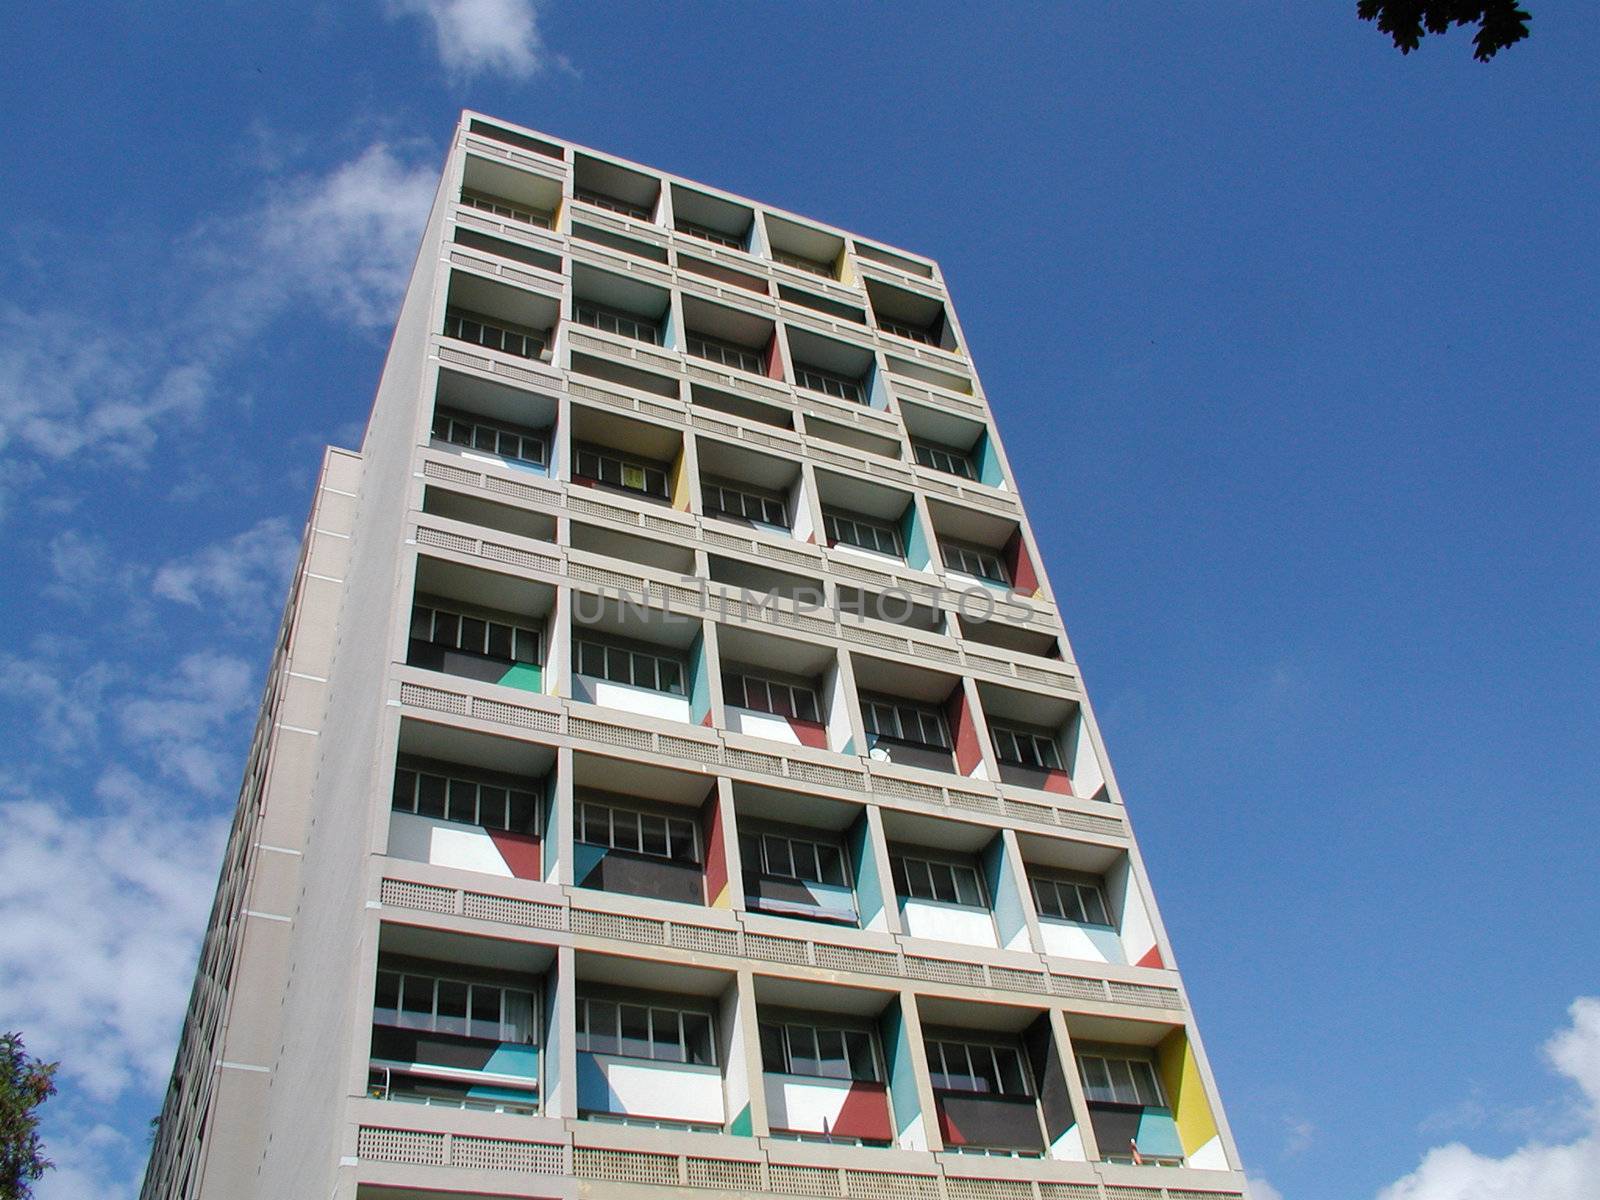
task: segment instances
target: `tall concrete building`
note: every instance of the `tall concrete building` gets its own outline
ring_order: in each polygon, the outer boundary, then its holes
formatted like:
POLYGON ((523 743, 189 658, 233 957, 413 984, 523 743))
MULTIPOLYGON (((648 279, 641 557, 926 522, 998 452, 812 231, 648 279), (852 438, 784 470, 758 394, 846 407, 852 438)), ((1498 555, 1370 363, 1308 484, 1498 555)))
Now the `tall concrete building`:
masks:
POLYGON ((143 1195, 155 1198, 403 1200, 425 1197, 829 1197, 862 1200, 1238 1200, 1245 1183, 1167 938, 1004 451, 937 264, 922 256, 559 139, 467 112, 456 129, 360 452, 327 451, 286 611, 143 1195))

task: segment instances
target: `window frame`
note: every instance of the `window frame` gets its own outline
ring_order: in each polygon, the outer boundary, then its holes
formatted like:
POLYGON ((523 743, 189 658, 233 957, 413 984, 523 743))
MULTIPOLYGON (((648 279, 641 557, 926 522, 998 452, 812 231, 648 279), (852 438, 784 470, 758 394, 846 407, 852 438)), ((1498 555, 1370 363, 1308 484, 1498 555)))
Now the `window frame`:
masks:
POLYGON ((544 630, 542 626, 525 626, 483 615, 481 611, 469 611, 465 606, 447 607, 434 602, 414 599, 408 638, 460 653, 473 655, 493 661, 542 667, 545 660, 544 630), (494 628, 508 630, 511 636, 512 655, 508 657, 490 652, 494 628), (482 649, 475 649, 465 644, 468 621, 484 625, 482 649), (456 635, 453 640, 440 641, 440 615, 455 618, 456 635), (535 643, 531 658, 519 656, 518 651, 525 635, 535 643), (418 634, 418 617, 425 611, 428 615, 428 636, 424 637, 418 634))
POLYGON ((689 664, 684 656, 663 653, 653 648, 643 649, 632 645, 575 631, 572 640, 574 673, 584 677, 685 699, 689 698, 688 684, 689 664), (637 683, 636 659, 651 659, 655 683, 637 683), (613 655, 627 655, 629 679, 614 678, 609 672, 613 662, 613 655), (596 673, 587 669, 584 651, 585 647, 599 653, 602 672, 596 673), (676 668, 677 688, 661 686, 664 664, 676 668))
POLYGON ((675 232, 687 234, 700 240, 742 252, 747 250, 747 235, 744 239, 737 235, 728 234, 696 222, 675 216, 673 226, 675 232))
POLYGON ((628 805, 600 795, 580 793, 573 800, 573 822, 574 840, 579 843, 701 868, 705 862, 699 823, 696 819, 628 805), (665 851, 646 850, 646 821, 660 821, 665 851), (607 813, 604 842, 591 835, 591 809, 603 810, 607 813), (630 818, 634 838, 618 841, 619 815, 630 818), (686 828, 692 857, 684 858, 673 852, 686 828))
POLYGON ((844 402, 866 405, 866 390, 864 380, 841 375, 806 363, 795 362, 793 366, 796 386, 805 390, 829 396, 844 402))
POLYGON ((575 480, 585 480, 610 489, 664 501, 670 499, 670 465, 643 458, 636 458, 594 443, 578 442, 573 445, 573 475, 575 480), (643 486, 630 486, 627 482, 629 470, 638 471, 643 486), (615 478, 607 478, 604 468, 608 463, 616 466, 615 478), (585 469, 585 459, 591 459, 597 470, 592 473, 585 469), (652 475, 659 478, 661 490, 654 490, 651 486, 652 475))
POLYGON ((976 482, 978 481, 977 469, 970 452, 960 452, 948 446, 919 439, 911 438, 914 460, 923 467, 976 482), (944 465, 937 461, 930 461, 938 458, 947 459, 950 465, 944 465))
POLYGON ((1028 879, 1039 919, 1074 925, 1113 930, 1117 927, 1111 916, 1112 910, 1100 880, 1073 878, 1065 875, 1044 873, 1034 874, 1030 870, 1028 879), (1064 890, 1069 888, 1083 917, 1070 916, 1064 900, 1064 890), (1104 920, 1093 919, 1085 893, 1092 897, 1104 920), (1045 896, 1047 890, 1054 898, 1055 907, 1060 910, 1059 914, 1046 911, 1045 896))
POLYGON ((573 197, 577 201, 608 211, 648 223, 654 223, 654 213, 640 206, 595 190, 575 187, 573 197))
POLYGON ((436 406, 430 431, 432 439, 454 447, 486 453, 542 467, 548 467, 549 438, 541 431, 530 432, 504 423, 495 422, 448 407, 436 406), (496 434, 494 450, 480 445, 477 436, 481 430, 496 434), (507 453, 500 445, 506 437, 518 439, 517 453, 507 453), (526 450, 526 443, 532 443, 537 450, 538 457, 534 458, 520 451, 526 450), (467 430, 468 440, 462 442, 455 435, 457 425, 467 430))
POLYGON ((686 352, 692 357, 759 376, 765 376, 765 365, 763 352, 731 341, 687 330, 685 337, 686 352))
POLYGON ((951 905, 970 910, 980 910, 993 915, 983 874, 974 864, 949 858, 927 857, 917 853, 890 849, 891 878, 900 899, 951 905), (934 873, 936 867, 950 871, 950 887, 955 899, 941 898, 934 873), (961 879, 964 872, 977 894, 976 902, 961 899, 961 879), (913 877, 926 888, 926 894, 920 894, 912 887, 913 877), (923 867, 920 876, 913 876, 912 866, 923 867))
POLYGON ((1015 1100, 1035 1100, 1038 1092, 1026 1057, 1019 1046, 1008 1042, 972 1041, 931 1034, 924 1037, 924 1056, 927 1064, 930 1084, 935 1090, 1015 1100), (955 1081, 964 1079, 977 1083, 985 1078, 978 1070, 979 1060, 986 1050, 996 1086, 993 1091, 977 1086, 960 1086, 955 1081), (1002 1091, 1006 1073, 1001 1065, 1001 1054, 1007 1054, 1014 1063, 1017 1078, 1023 1086, 1021 1091, 1002 1091), (959 1073, 951 1072, 951 1056, 947 1051, 959 1048, 966 1069, 959 1073), (938 1047, 937 1064, 933 1051, 938 1047), (942 1085, 934 1080, 940 1078, 945 1081, 942 1085))
POLYGON ((1064 760, 1059 743, 1053 735, 1002 721, 990 721, 990 734, 997 758, 1002 764, 1036 770, 1065 772, 1064 760), (1033 750, 1035 762, 1020 756, 1020 748, 1025 744, 1033 750), (1011 757, 1003 748, 1003 738, 1010 739, 1011 757), (1049 753, 1041 753, 1041 747, 1049 753))
POLYGON ((874 313, 880 331, 903 339, 932 347, 939 348, 939 342, 936 334, 929 328, 921 328, 892 319, 874 313))
POLYGON ((1153 1056, 1134 1053, 1122 1049, 1094 1048, 1078 1050, 1076 1054, 1078 1069, 1086 1100, 1090 1104, 1111 1104, 1171 1110, 1160 1076, 1159 1066, 1153 1056), (1111 1070, 1112 1063, 1120 1064, 1127 1068, 1127 1082, 1132 1090, 1118 1096, 1118 1081, 1111 1070), (1090 1060, 1100 1063, 1105 1069, 1106 1084, 1102 1085, 1091 1083, 1086 1064, 1090 1060), (1133 1070, 1135 1066, 1142 1068, 1155 1100, 1149 1101, 1141 1098, 1138 1074, 1133 1070), (1103 1087, 1110 1090, 1110 1096, 1095 1096, 1090 1093, 1103 1087))
POLYGON ((467 774, 446 774, 429 763, 402 762, 396 765, 391 801, 391 811, 402 812, 464 825, 496 829, 537 838, 541 836, 544 798, 540 792, 528 787, 513 787, 508 783, 467 774), (443 811, 438 814, 423 811, 423 777, 443 781, 443 811), (498 822, 484 820, 485 789, 503 791, 502 816, 498 822), (472 802, 473 820, 453 816, 457 804, 456 785, 475 788, 472 802), (525 828, 513 821, 517 796, 526 796, 533 813, 525 828), (409 792, 409 807, 400 801, 409 792), (405 776, 410 776, 409 787, 403 786, 405 776))
POLYGON ((460 196, 460 204, 496 215, 510 218, 535 227, 548 230, 553 228, 553 215, 536 209, 519 207, 503 198, 463 185, 460 196))
POLYGON ((885 1084, 886 1071, 875 1033, 870 1029, 855 1025, 821 1024, 783 1019, 761 1019, 758 1014, 758 1043, 763 1073, 828 1080, 852 1084, 858 1082, 885 1084), (819 1068, 825 1060, 822 1056, 820 1034, 838 1034, 845 1065, 843 1075, 826 1073, 819 1068), (795 1055, 793 1031, 807 1031, 811 1036, 812 1057, 795 1055), (782 1058, 777 1067, 768 1063, 768 1031, 773 1031, 780 1046, 782 1058), (852 1035, 864 1042, 866 1075, 857 1073, 857 1051, 852 1051, 852 1035), (815 1061, 819 1069, 812 1071, 796 1070, 795 1065, 815 1061))
POLYGON ((754 873, 764 878, 787 881, 810 882, 853 890, 853 876, 849 857, 842 842, 797 835, 778 829, 766 829, 758 827, 740 831, 742 864, 747 871, 752 869, 749 853, 749 843, 753 841, 755 854, 754 873), (768 840, 784 842, 790 870, 786 871, 773 867, 768 845, 768 840), (824 878, 823 851, 831 851, 839 865, 840 883, 824 878), (799 858, 796 853, 798 846, 807 849, 814 875, 803 874, 793 869, 799 858))
POLYGON ((651 324, 647 319, 637 315, 584 300, 574 299, 572 310, 574 324, 608 333, 653 346, 660 346, 662 341, 659 322, 651 324))
POLYGON ((534 361, 543 361, 549 350, 549 333, 510 323, 473 311, 452 306, 447 308, 444 321, 443 336, 534 361), (475 338, 467 335, 467 325, 478 326, 479 336, 475 338), (508 348, 507 337, 521 339, 519 348, 508 348), (493 342, 486 340, 484 336, 490 330, 502 335, 493 342), (530 344, 534 347, 533 352, 527 351, 530 344))
POLYGON ((752 522, 761 526, 786 532, 792 528, 787 497, 779 493, 713 477, 702 477, 701 484, 702 507, 705 515, 752 522), (725 502, 730 494, 738 498, 740 505, 737 511, 725 502), (754 501, 762 515, 756 517, 747 510, 754 501), (767 506, 775 506, 778 520, 773 520, 767 506), (717 501, 711 500, 714 492, 717 501))
POLYGON ((541 990, 506 986, 452 975, 438 975, 416 970, 400 970, 380 965, 375 973, 372 1023, 383 1027, 417 1030, 447 1036, 493 1040, 504 1044, 527 1045, 543 1049, 541 990), (468 988, 466 1003, 466 1033, 439 1027, 439 984, 453 984, 468 988), (400 1019, 409 1011, 406 1007, 407 981, 412 979, 429 983, 429 1022, 426 1026, 400 1019), (498 1016, 496 1036, 475 1032, 474 1028, 480 1018, 474 1015, 477 989, 498 993, 498 1016), (528 1035, 519 1041, 504 1036, 515 1024, 508 1019, 506 997, 508 993, 526 997, 528 1004, 528 1035), (380 1008, 378 1001, 379 991, 384 975, 397 977, 394 1009, 380 1008), (393 1020, 382 1020, 379 1015, 391 1011, 394 1015, 393 1020))
POLYGON ((652 1061, 719 1068, 715 1014, 708 1009, 666 1005, 649 1001, 586 995, 576 997, 574 1031, 575 1051, 643 1061, 652 1061), (624 1038, 622 1020, 624 1007, 645 1012, 646 1039, 650 1052, 644 1055, 623 1052, 624 1038), (615 1017, 612 1049, 594 1049, 590 1039, 604 1034, 591 1031, 592 1009, 609 1005, 615 1017), (677 1034, 677 1057, 669 1057, 657 1053, 657 1013, 671 1015, 677 1034), (707 1061, 697 1062, 691 1058, 689 1035, 685 1017, 697 1017, 705 1023, 707 1061))
POLYGON ((1002 557, 993 550, 954 540, 941 539, 939 544, 946 571, 954 571, 983 581, 996 583, 1009 588, 1012 584, 1011 576, 1002 557), (984 569, 991 566, 993 571, 984 569))
POLYGON ((808 684, 795 683, 771 676, 760 675, 734 667, 723 670, 722 677, 725 705, 774 716, 797 719, 820 725, 823 711, 817 690, 808 684), (783 689, 788 695, 790 712, 784 714, 773 702, 773 689, 783 689), (733 689, 729 686, 735 680, 738 684, 737 699, 733 698, 733 689), (758 696, 765 701, 764 705, 750 702, 753 696, 758 696), (758 694, 752 691, 752 684, 760 685, 761 690, 758 694), (807 706, 802 701, 808 702, 809 716, 804 710, 807 706))
POLYGON ((884 522, 879 519, 825 507, 823 511, 824 519, 824 531, 830 548, 841 544, 859 550, 904 562, 906 558, 904 539, 897 524, 884 522), (847 525, 858 538, 864 530, 870 530, 877 534, 887 533, 894 547, 892 551, 883 549, 875 536, 871 545, 839 536, 839 530, 847 525))
POLYGON ((876 693, 865 692, 858 695, 864 730, 871 736, 916 746, 950 752, 955 748, 948 721, 943 711, 935 706, 876 693), (893 712, 896 732, 887 732, 880 727, 881 709, 893 712), (916 728, 918 736, 907 736, 906 714, 914 714, 917 718, 916 728), (926 723, 931 717, 939 733, 936 740, 926 739, 926 723))

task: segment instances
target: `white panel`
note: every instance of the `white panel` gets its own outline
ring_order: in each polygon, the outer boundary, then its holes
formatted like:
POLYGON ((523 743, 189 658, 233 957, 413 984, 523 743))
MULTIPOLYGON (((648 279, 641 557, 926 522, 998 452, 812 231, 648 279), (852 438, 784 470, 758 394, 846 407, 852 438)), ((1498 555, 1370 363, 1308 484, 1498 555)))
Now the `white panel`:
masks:
POLYGON ((593 1060, 599 1067, 611 1091, 620 1102, 622 1111, 628 1114, 718 1124, 724 1123, 723 1087, 720 1070, 714 1067, 652 1062, 637 1059, 595 1055, 593 1060))
POLYGON ((685 722, 690 722, 690 706, 687 698, 611 682, 576 674, 573 678, 573 695, 576 700, 664 719, 685 722))
POLYGON ((1192 1154, 1186 1156, 1186 1166, 1197 1169, 1226 1170, 1230 1168, 1219 1136, 1214 1136, 1192 1154))
POLYGON ((1087 1161, 1087 1155, 1078 1125, 1074 1124, 1060 1135, 1050 1146, 1049 1155, 1052 1159, 1063 1161, 1087 1161))
POLYGON ((1094 797, 1104 785, 1104 777, 1083 717, 1080 713, 1073 723, 1069 751, 1070 776, 1074 793, 1079 796, 1094 797))
POLYGON ((829 694, 828 707, 827 740, 829 749, 841 753, 853 737, 849 715, 850 701, 846 693, 843 673, 835 663, 830 669, 825 687, 829 694))
POLYGON ((510 878, 512 873, 488 834, 481 828, 403 812, 391 812, 388 854, 397 858, 474 871, 510 878))
POLYGON ((1102 928, 1090 928, 1041 918, 1040 927, 1046 953, 1062 957, 1116 964, 1126 963, 1126 958, 1120 938, 1114 930, 1102 928))
POLYGON ((850 1090, 850 1082, 846 1080, 827 1080, 768 1074, 764 1077, 770 1127, 776 1129, 820 1132, 825 1128, 834 1129, 850 1090))
POLYGON ((988 947, 998 947, 993 920, 987 911, 910 899, 901 904, 902 919, 907 933, 915 937, 988 947))
POLYGON ((741 708, 729 707, 727 711, 727 723, 730 730, 751 736, 765 738, 793 745, 802 744, 788 721, 784 718, 741 708))
POLYGON ((1130 868, 1130 859, 1125 855, 1106 877, 1108 900, 1117 915, 1124 951, 1125 961, 1136 963, 1155 945, 1155 936, 1140 890, 1130 868))

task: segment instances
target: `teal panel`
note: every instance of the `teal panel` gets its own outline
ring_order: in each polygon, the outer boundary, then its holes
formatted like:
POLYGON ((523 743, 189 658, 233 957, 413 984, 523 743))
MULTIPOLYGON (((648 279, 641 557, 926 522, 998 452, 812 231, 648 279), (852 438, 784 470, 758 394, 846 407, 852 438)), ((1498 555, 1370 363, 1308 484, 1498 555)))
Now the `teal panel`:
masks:
POLYGON ((539 1076, 539 1048, 530 1045, 502 1043, 492 1054, 482 1070, 495 1074, 521 1076, 536 1081, 539 1076))
POLYGON ((1002 838, 996 835, 985 849, 981 857, 986 882, 993 905, 993 913, 1003 947, 1009 946, 1013 937, 1027 925, 1017 883, 1004 850, 1002 838))
POLYGON ((1184 1152, 1175 1122, 1169 1110, 1163 1108, 1145 1107, 1141 1115, 1135 1140, 1139 1152, 1144 1155, 1168 1157, 1182 1157, 1184 1152))
POLYGON ((729 1125, 728 1132, 732 1135, 737 1136, 748 1137, 753 1135, 753 1123, 751 1107, 747 1104, 729 1125))
POLYGON ((607 852, 605 848, 578 843, 574 847, 574 884, 581 886, 605 857, 607 852))
POLYGON ((900 530, 906 550, 906 561, 913 569, 921 569, 927 567, 931 560, 926 534, 917 518, 915 503, 908 504, 905 512, 900 521, 900 530))
POLYGON ((535 664, 514 663, 497 682, 502 686, 507 686, 538 693, 542 691, 542 669, 535 664))
POLYGON ((886 1009, 881 1024, 881 1031, 888 1067, 890 1101, 897 1135, 903 1135, 920 1120, 922 1116, 918 1099, 914 1061, 916 1050, 911 1044, 906 1023, 900 1011, 900 1002, 896 1001, 886 1009))
POLYGON ((702 634, 696 638, 690 649, 689 657, 691 722, 698 725, 704 723, 710 709, 709 665, 702 634))
POLYGON ((868 820, 864 811, 847 832, 847 848, 850 855, 852 874, 856 888, 855 902, 861 926, 867 927, 884 912, 883 893, 876 858, 872 851, 868 820))
POLYGON ((543 791, 544 831, 541 846, 545 879, 555 882, 555 864, 559 852, 558 821, 559 816, 555 802, 556 792, 555 772, 553 770, 545 777, 543 791))
POLYGON ((979 440, 973 451, 979 481, 987 486, 999 487, 1005 482, 1000 463, 991 438, 985 433, 979 440))

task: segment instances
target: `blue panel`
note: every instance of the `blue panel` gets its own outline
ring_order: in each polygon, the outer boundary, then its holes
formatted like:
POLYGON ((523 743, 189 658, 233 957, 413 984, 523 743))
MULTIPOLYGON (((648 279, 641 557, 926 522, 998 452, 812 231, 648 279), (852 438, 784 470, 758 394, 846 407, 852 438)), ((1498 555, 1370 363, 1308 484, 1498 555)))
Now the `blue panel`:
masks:
POLYGON ((593 1054, 580 1051, 577 1055, 578 1095, 578 1107, 580 1111, 599 1112, 622 1112, 620 1100, 610 1088, 603 1071, 593 1054))
POLYGON ((557 836, 558 806, 555 802, 556 793, 555 778, 555 771, 551 770, 544 779, 543 798, 545 819, 544 836, 542 840, 542 851, 545 879, 555 882, 555 864, 559 849, 559 840, 557 836))
POLYGON ((979 440, 973 451, 980 483, 998 488, 1005 482, 999 461, 990 437, 985 433, 979 440))
POLYGON ((519 1076, 535 1080, 539 1077, 539 1049, 531 1045, 502 1043, 490 1056, 484 1068, 486 1072, 497 1074, 519 1076))
POLYGON ((1146 1107, 1140 1116, 1136 1141, 1140 1154, 1167 1157, 1182 1157, 1184 1152, 1175 1122, 1169 1110, 1164 1108, 1146 1107))
POLYGON ((884 911, 877 861, 872 851, 867 815, 863 812, 848 831, 846 839, 852 873, 857 889, 856 901, 859 909, 861 925, 867 926, 884 911))
POLYGON ((710 695, 708 662, 702 633, 693 643, 688 656, 690 680, 690 713, 692 724, 702 724, 710 711, 710 695))
POLYGON ((607 855, 607 848, 580 843, 574 843, 574 884, 582 886, 607 855))
POLYGON ((926 535, 917 517, 915 503, 907 504, 906 510, 900 522, 900 530, 906 550, 906 561, 913 569, 921 569, 927 567, 931 560, 926 535))
POLYGON ((993 910, 1002 946, 1008 946, 1017 932, 1025 927, 1025 918, 1017 884, 1004 851, 1002 837, 996 836, 985 849, 981 857, 987 885, 993 904, 993 910))
POLYGON ((921 1114, 917 1091, 915 1070, 913 1065, 915 1049, 910 1042, 905 1021, 900 1012, 900 1000, 886 1008, 881 1025, 882 1041, 885 1051, 888 1067, 890 1101, 897 1135, 902 1135, 920 1120, 921 1114))

